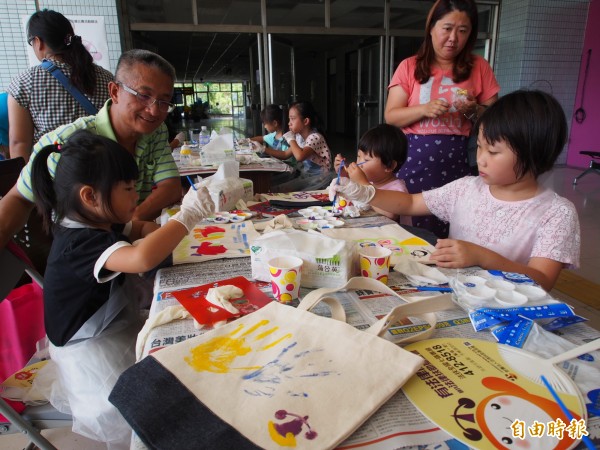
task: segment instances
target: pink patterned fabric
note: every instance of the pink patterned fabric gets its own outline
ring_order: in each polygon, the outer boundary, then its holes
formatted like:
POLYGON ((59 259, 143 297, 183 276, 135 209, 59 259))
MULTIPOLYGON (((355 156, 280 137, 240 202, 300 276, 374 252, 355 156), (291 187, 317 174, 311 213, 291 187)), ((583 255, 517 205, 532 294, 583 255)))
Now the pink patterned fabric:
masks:
POLYGON ((423 192, 425 202, 432 213, 441 219, 450 223, 450 238, 468 241, 492 250, 512 260, 526 265, 531 257, 541 257, 551 259, 562 263, 569 268, 579 267, 580 247, 580 230, 578 217, 574 205, 568 200, 559 196, 552 190, 543 188, 535 197, 521 201, 510 202, 498 200, 492 196, 488 186, 478 177, 467 176, 439 188, 423 192))

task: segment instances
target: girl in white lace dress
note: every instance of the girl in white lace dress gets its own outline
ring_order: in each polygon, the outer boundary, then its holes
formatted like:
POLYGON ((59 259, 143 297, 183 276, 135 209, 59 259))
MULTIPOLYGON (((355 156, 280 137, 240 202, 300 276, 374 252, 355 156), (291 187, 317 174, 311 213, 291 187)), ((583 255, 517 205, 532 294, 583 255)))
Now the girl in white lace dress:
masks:
POLYGON ((449 239, 438 239, 432 258, 439 267, 456 268, 472 266, 526 274, 548 291, 553 287, 563 267, 578 267, 580 251, 580 233, 578 216, 574 204, 538 183, 538 176, 552 169, 567 140, 567 122, 561 106, 553 96, 540 91, 517 91, 504 96, 483 114, 478 125, 477 154, 479 177, 467 176, 438 188, 418 194, 409 194, 375 189, 365 178, 363 173, 354 163, 347 168, 351 181, 338 185, 331 183, 330 190, 331 197, 337 191, 344 197, 406 215, 434 215, 450 224, 449 239))

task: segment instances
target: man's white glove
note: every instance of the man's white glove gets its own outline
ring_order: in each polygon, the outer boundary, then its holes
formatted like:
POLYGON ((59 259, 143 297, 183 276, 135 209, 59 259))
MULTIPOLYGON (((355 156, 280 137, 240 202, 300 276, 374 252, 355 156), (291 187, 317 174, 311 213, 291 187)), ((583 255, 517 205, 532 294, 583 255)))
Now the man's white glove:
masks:
POLYGON ((206 187, 202 186, 197 188, 199 190, 195 190, 192 186, 184 197, 179 211, 170 218, 183 224, 190 233, 194 227, 204 218, 211 214, 215 209, 214 204, 206 187))
POLYGON ((182 146, 185 140, 186 140, 186 136, 184 132, 181 132, 177 134, 174 139, 177 139, 182 146))
POLYGON ((290 130, 283 135, 283 138, 289 143, 292 141, 296 141, 296 134, 290 130))
POLYGON ((333 179, 329 187, 329 199, 333 201, 337 193, 348 200, 368 204, 374 197, 376 190, 374 186, 370 185, 360 185, 352 181, 349 178, 343 177, 340 180, 339 185, 337 178, 333 179))

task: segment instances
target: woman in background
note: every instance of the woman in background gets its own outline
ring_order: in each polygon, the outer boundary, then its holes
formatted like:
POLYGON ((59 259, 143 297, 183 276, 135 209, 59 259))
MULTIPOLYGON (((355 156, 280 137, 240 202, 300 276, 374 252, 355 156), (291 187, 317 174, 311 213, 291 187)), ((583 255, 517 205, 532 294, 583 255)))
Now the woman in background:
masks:
MULTIPOLYGON (((425 39, 416 55, 401 61, 390 83, 385 111, 385 122, 401 128, 408 138, 408 159, 396 176, 404 180, 410 193, 419 193, 444 185, 469 173, 467 145, 473 124, 486 108, 497 100, 500 89, 490 66, 483 58, 472 53, 476 42, 478 29, 478 15, 475 0, 438 0, 431 8, 426 22, 425 39)), ((441 238, 448 237, 448 225, 433 216, 413 217, 413 225, 428 229, 441 238)))
MULTIPOLYGON (((13 79, 8 87, 9 135, 11 158, 22 156, 27 163, 34 144, 46 133, 88 114, 83 107, 63 86, 53 75, 40 66, 34 66, 13 79)), ((45 9, 32 14, 27 24, 27 43, 32 46, 38 61, 50 60, 71 82, 97 109, 101 108, 109 97, 108 83, 113 80, 113 74, 93 63, 93 57, 84 46, 80 36, 75 35, 72 25, 66 17, 55 11, 45 9)))

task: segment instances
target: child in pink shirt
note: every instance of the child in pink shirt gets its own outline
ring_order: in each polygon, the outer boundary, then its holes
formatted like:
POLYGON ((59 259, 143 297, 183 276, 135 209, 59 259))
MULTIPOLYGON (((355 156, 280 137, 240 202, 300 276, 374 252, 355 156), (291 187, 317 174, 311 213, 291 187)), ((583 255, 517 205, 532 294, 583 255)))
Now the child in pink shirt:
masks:
MULTIPOLYGON (((358 144, 357 162, 360 166, 359 170, 363 172, 366 178, 366 183, 371 184, 378 189, 408 193, 404 180, 396 178, 396 174, 407 159, 407 138, 399 128, 386 124, 381 124, 370 129, 363 134, 358 144)), ((373 209, 380 214, 406 225, 412 225, 412 219, 408 216, 400 216, 394 212, 374 206, 373 209)), ((334 169, 344 177, 349 176, 342 164, 343 158, 341 154, 337 154, 334 161, 334 169)))
POLYGON ((551 170, 567 139, 567 123, 561 106, 553 96, 540 91, 517 91, 506 95, 488 108, 478 123, 477 158, 479 177, 464 177, 439 188, 413 195, 380 190, 370 185, 364 185, 365 176, 354 163, 347 168, 352 181, 330 186, 330 197, 337 192, 350 200, 363 202, 401 214, 416 215, 433 214, 450 224, 449 239, 439 239, 431 259, 440 267, 457 268, 473 266, 525 274, 549 291, 554 285, 563 267, 577 267, 579 263, 580 245, 580 231, 577 213, 573 203, 538 184, 538 177, 545 172, 551 170))

